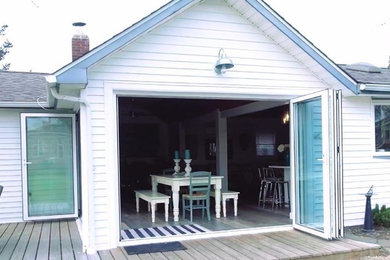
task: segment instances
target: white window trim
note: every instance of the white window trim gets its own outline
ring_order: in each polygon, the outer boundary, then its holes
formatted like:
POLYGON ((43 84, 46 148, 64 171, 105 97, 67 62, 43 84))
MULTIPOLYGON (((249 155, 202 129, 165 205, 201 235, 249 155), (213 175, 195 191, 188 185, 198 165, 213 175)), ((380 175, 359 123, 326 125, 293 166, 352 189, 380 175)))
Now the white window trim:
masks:
POLYGON ((378 105, 389 105, 390 107, 390 100, 372 100, 371 105, 371 119, 372 139, 372 149, 373 157, 390 157, 390 151, 384 152, 377 152, 376 149, 375 129, 375 106, 378 105))

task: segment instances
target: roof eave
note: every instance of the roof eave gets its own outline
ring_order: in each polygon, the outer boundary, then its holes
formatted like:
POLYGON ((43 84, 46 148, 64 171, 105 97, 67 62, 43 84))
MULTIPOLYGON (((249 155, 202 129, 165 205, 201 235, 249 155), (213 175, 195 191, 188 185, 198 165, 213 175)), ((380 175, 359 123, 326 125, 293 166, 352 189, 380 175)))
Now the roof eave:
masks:
POLYGON ((0 102, 0 108, 43 108, 47 108, 51 107, 49 106, 48 102, 44 102, 40 103, 36 102, 0 102))

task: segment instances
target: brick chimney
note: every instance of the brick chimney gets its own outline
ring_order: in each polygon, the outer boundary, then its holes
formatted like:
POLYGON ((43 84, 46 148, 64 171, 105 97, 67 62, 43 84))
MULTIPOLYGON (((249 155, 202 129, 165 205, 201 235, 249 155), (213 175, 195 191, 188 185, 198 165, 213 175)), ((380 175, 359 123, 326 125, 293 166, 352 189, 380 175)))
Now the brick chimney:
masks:
POLYGON ((82 22, 73 23, 74 28, 75 26, 76 32, 72 38, 72 61, 74 61, 88 52, 89 52, 89 40, 88 36, 83 33, 82 29, 86 24, 82 22))

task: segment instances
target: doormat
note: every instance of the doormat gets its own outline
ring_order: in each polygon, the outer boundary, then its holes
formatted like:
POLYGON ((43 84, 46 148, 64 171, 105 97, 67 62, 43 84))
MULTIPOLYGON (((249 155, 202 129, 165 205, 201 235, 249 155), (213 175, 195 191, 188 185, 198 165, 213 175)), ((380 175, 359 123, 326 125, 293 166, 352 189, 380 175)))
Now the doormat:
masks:
POLYGON ((180 250, 184 250, 188 249, 179 242, 170 242, 168 243, 160 243, 143 245, 131 246, 125 246, 124 248, 126 251, 128 255, 140 254, 151 253, 161 252, 176 251, 180 250))
POLYGON ((211 231, 197 224, 190 224, 186 225, 180 225, 168 226, 158 227, 140 228, 121 230, 121 236, 122 240, 135 239, 142 238, 161 237, 165 237, 179 235, 193 234, 200 233, 210 232, 211 231))

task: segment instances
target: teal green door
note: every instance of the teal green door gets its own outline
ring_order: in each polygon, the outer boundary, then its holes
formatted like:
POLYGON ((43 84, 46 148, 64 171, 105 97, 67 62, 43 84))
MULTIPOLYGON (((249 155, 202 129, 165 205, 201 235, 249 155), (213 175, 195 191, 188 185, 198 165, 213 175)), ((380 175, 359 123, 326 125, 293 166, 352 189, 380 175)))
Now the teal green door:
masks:
POLYGON ((343 230, 342 190, 341 133, 341 116, 340 93, 332 90, 327 90, 296 99, 292 100, 291 104, 292 118, 291 130, 292 136, 292 174, 294 194, 294 211, 293 224, 295 228, 329 239, 337 238, 342 236, 343 230))
POLYGON ((321 97, 316 97, 311 99, 297 103, 295 107, 296 118, 299 125, 296 133, 298 142, 296 144, 297 153, 296 159, 298 163, 296 165, 296 179, 297 191, 296 195, 299 202, 299 211, 296 220, 297 223, 315 229, 322 231, 324 230, 324 212, 323 189, 323 151, 322 140, 323 134, 322 130, 321 97))
POLYGON ((74 116, 63 115, 22 114, 23 144, 23 149, 24 215, 24 219, 43 219, 72 217, 76 216, 76 190, 75 159, 74 116))

